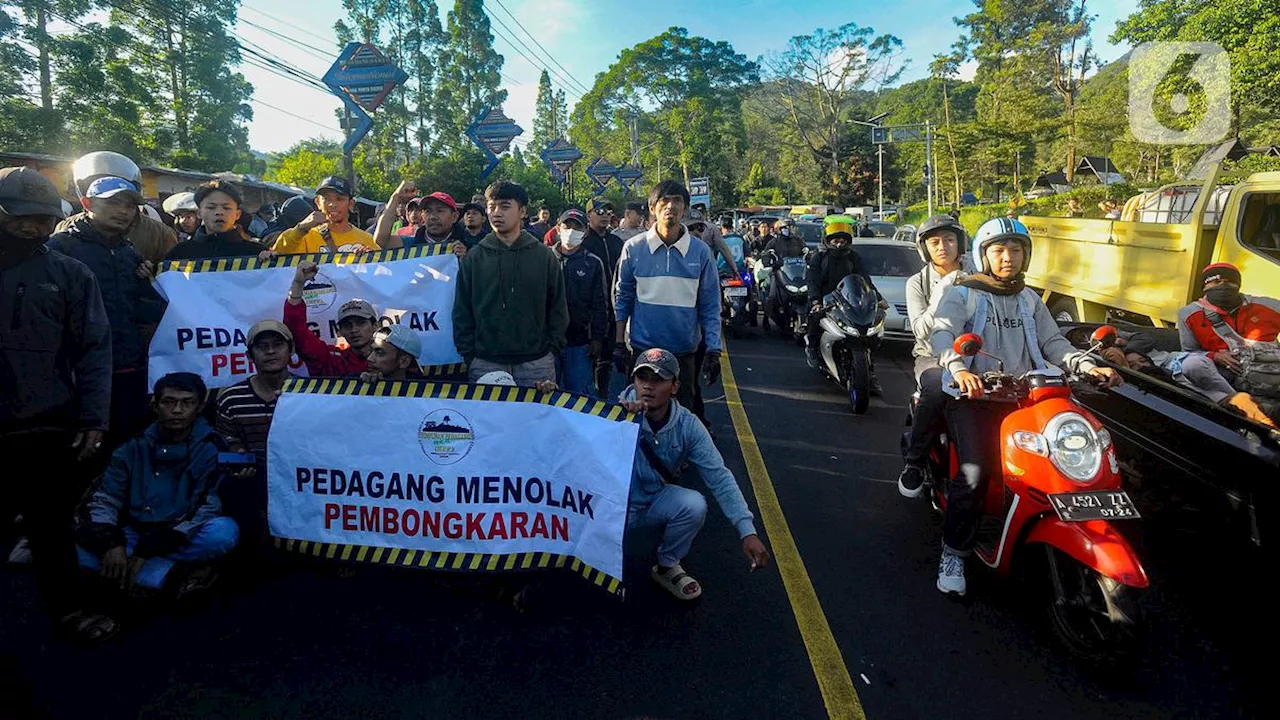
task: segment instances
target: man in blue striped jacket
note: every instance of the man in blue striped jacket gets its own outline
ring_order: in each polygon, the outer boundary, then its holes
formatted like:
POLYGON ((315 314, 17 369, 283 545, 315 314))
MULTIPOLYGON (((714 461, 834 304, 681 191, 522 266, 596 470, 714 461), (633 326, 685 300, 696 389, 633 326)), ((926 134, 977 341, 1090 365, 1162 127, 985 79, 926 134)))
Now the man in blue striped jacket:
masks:
POLYGON ((664 348, 676 356, 680 366, 680 385, 676 400, 687 409, 693 410, 697 384, 695 355, 701 342, 707 343, 704 373, 707 385, 715 384, 720 374, 719 358, 721 351, 719 278, 715 260, 709 246, 690 235, 681 222, 689 203, 689 193, 683 185, 673 180, 659 182, 650 193, 648 203, 655 225, 648 231, 631 238, 623 247, 618 269, 615 300, 617 344, 614 351, 614 366, 622 374, 630 373, 632 357, 652 348, 664 348))

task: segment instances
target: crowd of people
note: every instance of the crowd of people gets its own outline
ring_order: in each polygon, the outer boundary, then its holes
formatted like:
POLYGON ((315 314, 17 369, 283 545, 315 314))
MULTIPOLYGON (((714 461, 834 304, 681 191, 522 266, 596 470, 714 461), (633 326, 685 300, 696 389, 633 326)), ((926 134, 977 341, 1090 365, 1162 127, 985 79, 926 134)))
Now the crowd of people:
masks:
POLYGON ((442 190, 422 194, 408 181, 397 189, 369 232, 352 224, 353 190, 338 176, 323 180, 312 201, 300 197, 284 202, 272 223, 255 228, 234 185, 217 179, 165 200, 172 227, 148 217, 137 165, 116 153, 93 153, 75 164, 81 213, 67 218, 58 188, 33 168, 0 169, 0 313, 7 325, 0 347, 0 446, 11 458, 30 457, 41 463, 40 481, 16 483, 0 497, 0 543, 31 565, 55 631, 86 642, 101 643, 121 629, 115 602, 136 596, 182 598, 213 586, 220 566, 256 562, 267 548, 267 443, 274 411, 296 354, 311 376, 348 377, 368 382, 421 378, 419 334, 387 321, 367 300, 350 299, 338 309, 340 344, 329 345, 308 327, 304 288, 317 272, 316 262, 300 262, 280 312, 245 329, 246 350, 256 372, 239 383, 211 394, 198 374, 171 372, 147 387, 149 338, 166 307, 150 280, 162 260, 368 252, 443 243, 459 258, 453 316, 454 344, 466 363, 465 374, 448 380, 560 389, 621 402, 640 422, 626 527, 659 527, 661 535, 652 580, 682 601, 699 597, 703 588, 681 565, 708 509, 703 494, 688 487, 692 467, 734 525, 752 570, 770 562, 740 488, 714 445, 701 406, 701 384, 718 382, 721 354, 719 280, 713 243, 683 184, 665 180, 651 190, 647 203, 629 203, 620 218, 603 198, 563 212, 553 224, 545 208, 529 223, 529 197, 520 185, 499 181, 461 206, 442 190))

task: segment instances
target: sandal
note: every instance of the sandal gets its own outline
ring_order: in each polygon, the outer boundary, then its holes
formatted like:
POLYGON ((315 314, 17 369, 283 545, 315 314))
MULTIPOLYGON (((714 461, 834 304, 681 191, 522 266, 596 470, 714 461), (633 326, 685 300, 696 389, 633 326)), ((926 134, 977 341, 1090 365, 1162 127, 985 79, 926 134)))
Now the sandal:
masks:
POLYGON ((109 640, 118 633, 120 628, 114 619, 106 615, 79 610, 66 615, 59 621, 61 629, 69 636, 74 639, 90 645, 99 645, 109 640))
POLYGON ((652 567, 651 576, 655 582, 679 599, 687 601, 697 599, 702 593, 701 586, 695 579, 684 571, 679 563, 667 570, 658 565, 652 567))

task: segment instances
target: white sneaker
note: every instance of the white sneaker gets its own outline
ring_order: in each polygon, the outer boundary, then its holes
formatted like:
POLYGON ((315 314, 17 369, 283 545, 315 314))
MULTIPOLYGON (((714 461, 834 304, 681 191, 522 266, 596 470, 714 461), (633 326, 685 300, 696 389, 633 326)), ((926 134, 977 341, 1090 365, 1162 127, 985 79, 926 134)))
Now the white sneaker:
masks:
POLYGON ((964 567, 964 558, 944 548, 942 552, 938 574, 937 589, 945 594, 954 594, 962 596, 966 593, 966 581, 964 567))

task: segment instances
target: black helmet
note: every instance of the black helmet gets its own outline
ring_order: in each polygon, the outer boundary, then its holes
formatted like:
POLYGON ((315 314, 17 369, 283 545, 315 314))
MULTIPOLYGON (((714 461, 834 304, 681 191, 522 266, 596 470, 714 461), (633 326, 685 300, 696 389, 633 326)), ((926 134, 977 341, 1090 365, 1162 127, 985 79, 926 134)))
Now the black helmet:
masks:
POLYGON ((957 219, 945 214, 938 214, 927 218, 916 230, 916 245, 921 258, 925 263, 929 263, 930 259, 925 242, 930 235, 942 230, 947 230, 955 233, 958 240, 958 254, 963 255, 969 251, 970 239, 967 232, 957 219))

